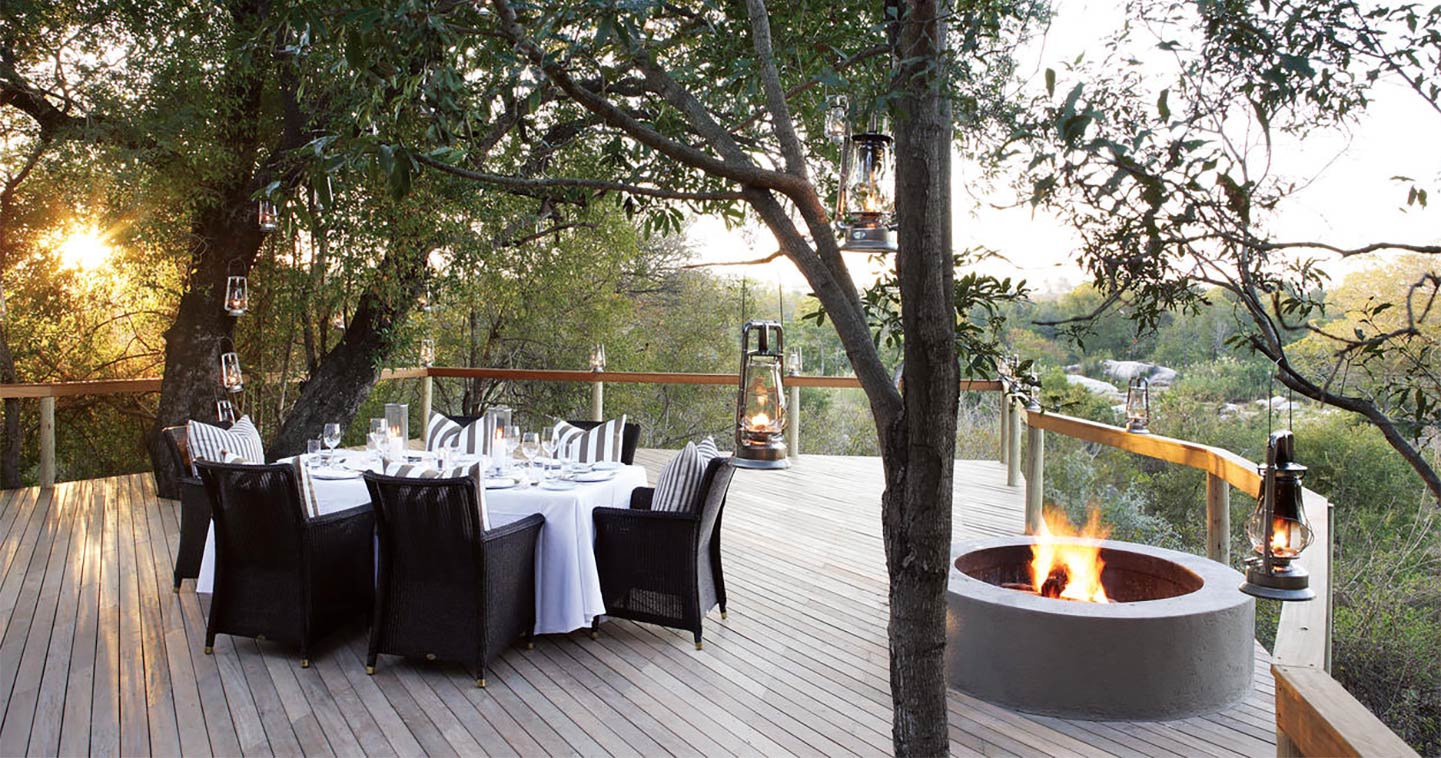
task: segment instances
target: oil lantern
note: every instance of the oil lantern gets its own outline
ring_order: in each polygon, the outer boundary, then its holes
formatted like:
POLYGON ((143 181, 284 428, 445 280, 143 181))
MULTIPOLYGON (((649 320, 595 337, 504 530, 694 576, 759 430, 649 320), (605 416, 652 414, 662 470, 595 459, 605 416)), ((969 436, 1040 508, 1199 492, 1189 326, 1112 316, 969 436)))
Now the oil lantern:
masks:
POLYGON ((231 394, 237 394, 243 391, 243 376, 238 355, 233 349, 220 355, 220 363, 222 387, 231 394))
POLYGON ((783 329, 779 323, 772 321, 749 321, 743 326, 741 338, 742 353, 737 404, 735 455, 733 459, 734 465, 747 468, 775 469, 788 467, 784 432, 787 421, 783 383, 784 363, 783 329))
POLYGON ((246 275, 229 275, 227 279, 225 297, 225 309, 228 315, 235 317, 242 316, 248 309, 249 302, 248 293, 248 283, 246 275))
POLYGON ((275 204, 269 200, 264 199, 259 201, 257 215, 259 229, 263 232, 271 232, 278 229, 278 214, 275 204))
POLYGON ((1311 600, 1316 595, 1309 587, 1309 576, 1303 568, 1292 563, 1312 541, 1313 534, 1304 509, 1302 481, 1306 467, 1294 461, 1294 436, 1289 430, 1272 432, 1268 442, 1266 464, 1259 469, 1264 479, 1256 508, 1246 525, 1246 532, 1256 554, 1246 559, 1246 581, 1240 586, 1243 592, 1259 597, 1287 601, 1311 600))
POLYGON ((430 367, 434 365, 436 352, 434 339, 426 338, 421 341, 419 352, 419 362, 424 367, 430 367))
POLYGON ((606 354, 604 345, 601 343, 596 343, 591 349, 589 356, 589 366, 592 372, 604 372, 606 367, 606 354))
POLYGON ((894 143, 892 137, 873 128, 862 133, 847 133, 842 146, 840 185, 837 198, 838 232, 841 238, 840 249, 856 251, 893 252, 897 250, 894 192, 894 143))
POLYGON ((217 422, 228 426, 234 424, 237 420, 235 405, 228 399, 221 398, 215 402, 217 422))
POLYGON ((1126 417, 1126 432, 1141 434, 1149 434, 1149 380, 1144 377, 1137 376, 1130 379, 1128 384, 1125 409, 1126 417))

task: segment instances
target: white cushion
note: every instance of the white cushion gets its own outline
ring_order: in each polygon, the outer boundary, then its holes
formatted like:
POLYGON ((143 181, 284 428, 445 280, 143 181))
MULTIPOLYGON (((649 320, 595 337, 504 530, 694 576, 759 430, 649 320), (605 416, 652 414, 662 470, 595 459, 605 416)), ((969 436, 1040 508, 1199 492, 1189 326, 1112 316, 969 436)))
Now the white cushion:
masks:
MULTIPOLYGON (((193 420, 187 424, 187 438, 192 461, 226 462, 228 456, 237 456, 247 462, 261 463, 265 461, 263 444, 257 429, 249 417, 245 414, 229 430, 193 420)), ((194 472, 198 477, 198 468, 194 472)))
POLYGON ((713 439, 707 438, 698 445, 688 442, 684 449, 668 462, 661 470, 651 505, 651 510, 673 512, 689 512, 693 509, 701 488, 707 466, 713 458, 719 457, 713 439))
POLYGON ((623 415, 618 419, 613 419, 588 430, 582 429, 562 420, 556 424, 554 432, 558 440, 558 450, 563 457, 569 457, 583 463, 608 462, 620 462, 627 416, 623 415))
POLYGON ((397 477, 422 478, 456 478, 471 477, 475 484, 478 501, 477 505, 481 517, 482 529, 489 531, 490 523, 485 495, 485 478, 484 473, 486 466, 484 462, 480 462, 452 467, 442 471, 425 464, 390 463, 385 468, 385 475, 397 477))

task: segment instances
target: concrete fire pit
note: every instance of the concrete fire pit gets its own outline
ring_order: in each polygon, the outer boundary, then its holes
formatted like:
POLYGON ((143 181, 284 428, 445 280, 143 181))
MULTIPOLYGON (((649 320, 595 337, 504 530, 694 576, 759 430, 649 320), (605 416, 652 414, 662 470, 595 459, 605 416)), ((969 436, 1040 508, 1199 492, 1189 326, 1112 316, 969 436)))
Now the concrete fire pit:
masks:
POLYGON ((1061 717, 1100 720, 1161 720, 1187 717, 1218 711, 1239 701, 1249 692, 1253 666, 1254 605, 1252 598, 1238 591, 1242 576, 1224 565, 1185 553, 1123 542, 1055 537, 1058 542, 1099 544, 1105 565, 1101 581, 1114 603, 1092 603, 1050 598, 998 586, 1008 582, 1027 582, 1033 536, 960 543, 953 547, 953 565, 948 590, 946 665, 949 685, 978 697, 1017 710, 1061 717))

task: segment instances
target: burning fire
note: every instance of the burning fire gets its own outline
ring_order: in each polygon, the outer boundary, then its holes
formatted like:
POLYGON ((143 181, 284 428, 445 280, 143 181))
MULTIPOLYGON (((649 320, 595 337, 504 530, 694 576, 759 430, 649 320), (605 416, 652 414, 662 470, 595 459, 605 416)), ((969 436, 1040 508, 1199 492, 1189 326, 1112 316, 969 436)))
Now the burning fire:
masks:
MULTIPOLYGON (((1281 517, 1274 517, 1273 522, 1271 546, 1273 556, 1285 558, 1293 558, 1299 555, 1299 550, 1293 548, 1291 542, 1292 533, 1291 529, 1292 523, 1289 519, 1281 517)), ((1261 554, 1262 550, 1258 547, 1257 552, 1261 554)))
POLYGON ((1093 508, 1084 527, 1078 530, 1063 513, 1057 510, 1047 510, 1032 550, 1031 572, 1032 586, 1037 594, 1047 597, 1102 603, 1111 603, 1100 581, 1104 563, 1100 557, 1100 547, 1095 545, 1055 542, 1054 537, 1078 537, 1097 540, 1106 538, 1110 529, 1101 526, 1099 509, 1093 508))

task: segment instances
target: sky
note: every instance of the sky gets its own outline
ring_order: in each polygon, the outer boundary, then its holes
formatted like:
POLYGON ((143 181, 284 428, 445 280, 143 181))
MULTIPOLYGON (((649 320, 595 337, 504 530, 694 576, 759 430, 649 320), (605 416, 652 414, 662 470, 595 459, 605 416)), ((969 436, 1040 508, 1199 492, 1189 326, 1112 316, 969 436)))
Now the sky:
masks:
MULTIPOLYGON (((1408 183, 1389 180, 1394 176, 1408 176, 1433 190, 1441 183, 1441 152, 1435 149, 1435 133, 1441 117, 1399 84, 1381 84, 1367 113, 1346 133, 1315 134, 1302 142, 1278 143, 1274 173, 1315 179, 1291 197, 1271 226, 1279 240, 1322 239, 1343 244, 1383 240, 1430 244, 1441 241, 1441 228, 1434 211, 1404 207, 1408 183)), ((1086 278, 1071 258, 1077 237, 1053 216, 1027 209, 996 210, 1011 200, 1004 192, 978 197, 968 189, 974 169, 957 160, 953 165, 953 232, 957 250, 980 244, 1002 252, 1006 260, 992 260, 977 267, 986 273, 1026 279, 1037 298, 1066 292, 1086 278)), ((1022 50, 1020 75, 1037 83, 1046 67, 1061 69, 1083 52, 1099 57, 1098 42, 1118 26, 1120 3, 1083 0, 1058 0, 1050 30, 1022 50)), ((716 218, 696 218, 688 233, 701 263, 757 260, 776 251, 775 239, 760 225, 730 231, 716 218)), ((808 290, 805 280, 787 259, 761 265, 717 267, 717 271, 783 284, 787 289, 808 290)), ((874 279, 876 268, 864 253, 845 253, 860 286, 874 279)), ((1332 264, 1327 270, 1338 280, 1360 263, 1332 264)))

